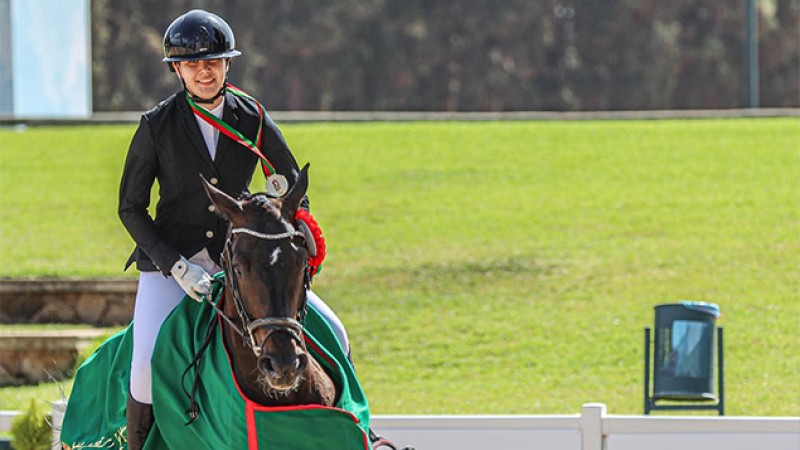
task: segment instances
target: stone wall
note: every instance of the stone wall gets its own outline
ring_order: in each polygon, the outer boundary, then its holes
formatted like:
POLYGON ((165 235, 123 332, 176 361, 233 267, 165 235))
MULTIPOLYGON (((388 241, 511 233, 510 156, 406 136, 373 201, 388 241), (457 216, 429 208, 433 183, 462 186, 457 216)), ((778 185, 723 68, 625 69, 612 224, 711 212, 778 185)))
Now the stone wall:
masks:
POLYGON ((49 323, 88 324, 96 326, 106 326, 123 325, 129 323, 133 316, 133 310, 137 281, 130 279, 109 279, 87 280, 10 279, 0 281, 0 324, 49 323))
MULTIPOLYGON (((62 280, 58 279, 0 279, 0 324, 46 324, 50 323, 91 325, 97 327, 127 325, 132 319, 137 281, 128 279, 62 280)), ((71 375, 80 351, 90 345, 107 331, 87 328, 63 330, 3 330, 0 325, 0 386, 37 383, 52 380, 60 380, 71 375)))
POLYGON ((88 329, 79 330, 47 331, 38 331, 32 332, 22 331, 0 332, 0 386, 31 384, 47 381, 60 380, 70 376, 74 369, 78 355, 84 349, 106 334, 106 330, 88 329))

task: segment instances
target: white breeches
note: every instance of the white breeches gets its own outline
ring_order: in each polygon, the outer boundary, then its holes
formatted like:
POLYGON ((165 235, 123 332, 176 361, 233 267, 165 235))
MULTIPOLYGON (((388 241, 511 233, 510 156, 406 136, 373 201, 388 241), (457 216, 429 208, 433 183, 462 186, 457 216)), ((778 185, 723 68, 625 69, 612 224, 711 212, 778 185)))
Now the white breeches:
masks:
POLYGON ((345 355, 350 356, 350 351, 349 340, 344 325, 333 310, 319 297, 310 289, 306 291, 307 297, 307 302, 313 306, 326 320, 333 330, 341 346, 344 351, 345 355))
MULTIPOLYGON (((184 292, 172 277, 166 278, 159 272, 141 272, 136 296, 133 323, 133 347, 131 364, 130 391, 131 396, 138 402, 152 404, 151 383, 151 358, 156 339, 160 328, 163 322, 169 314, 180 302, 185 296, 184 292)), ((339 340, 346 354, 350 352, 349 343, 345 328, 340 320, 329 306, 312 291, 307 290, 307 301, 324 316, 331 326, 339 340)))

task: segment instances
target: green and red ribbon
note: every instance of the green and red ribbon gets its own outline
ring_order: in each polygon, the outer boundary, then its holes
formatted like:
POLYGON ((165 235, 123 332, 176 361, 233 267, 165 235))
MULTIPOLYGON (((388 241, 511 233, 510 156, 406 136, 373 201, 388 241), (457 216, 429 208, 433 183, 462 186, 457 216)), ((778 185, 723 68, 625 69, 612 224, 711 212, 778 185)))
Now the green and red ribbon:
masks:
POLYGON ((217 117, 208 110, 194 102, 188 92, 186 92, 186 99, 194 114, 212 126, 220 132, 229 138, 240 144, 254 153, 259 157, 265 178, 276 173, 275 169, 271 162, 266 158, 260 150, 262 142, 262 129, 264 109, 258 100, 231 84, 227 84, 226 87, 231 93, 242 98, 250 100, 254 102, 258 110, 259 118, 259 124, 255 141, 249 139, 240 132, 227 123, 217 117))

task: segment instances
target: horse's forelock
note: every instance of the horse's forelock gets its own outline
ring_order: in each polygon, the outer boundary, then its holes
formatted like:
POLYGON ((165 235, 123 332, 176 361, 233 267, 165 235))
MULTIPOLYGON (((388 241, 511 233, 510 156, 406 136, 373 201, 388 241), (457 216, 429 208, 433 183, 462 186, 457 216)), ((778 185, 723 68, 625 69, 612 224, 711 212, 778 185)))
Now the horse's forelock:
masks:
POLYGON ((268 210, 279 209, 279 205, 276 204, 275 199, 269 196, 265 193, 250 193, 246 192, 239 195, 239 200, 245 204, 249 204, 268 210))
POLYGON ((245 192, 239 196, 238 200, 242 211, 240 218, 250 225, 247 225, 259 231, 267 230, 265 227, 270 227, 269 223, 284 223, 281 212, 281 201, 264 193, 249 193, 245 192))

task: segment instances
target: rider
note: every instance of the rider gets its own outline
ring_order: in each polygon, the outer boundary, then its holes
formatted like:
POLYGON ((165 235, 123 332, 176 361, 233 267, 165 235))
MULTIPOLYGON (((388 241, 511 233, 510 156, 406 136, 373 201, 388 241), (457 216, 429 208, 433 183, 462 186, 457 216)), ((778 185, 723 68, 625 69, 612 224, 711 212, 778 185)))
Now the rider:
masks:
MULTIPOLYGON (((232 58, 242 54, 236 49, 233 31, 221 17, 196 8, 180 16, 169 25, 164 36, 164 61, 180 81, 183 89, 144 114, 130 144, 121 180, 118 213, 123 224, 137 245, 124 268, 134 263, 140 272, 133 321, 133 343, 127 416, 128 449, 141 449, 153 423, 151 387, 151 357, 159 329, 167 316, 186 295, 200 302, 210 289, 210 274, 220 271, 220 258, 226 235, 227 224, 216 215, 203 189, 200 175, 229 195, 236 195, 247 190, 260 157, 250 148, 219 130, 224 126, 261 145, 254 145, 272 165, 262 165, 267 179, 267 193, 279 197, 294 183, 299 172, 297 164, 277 126, 254 99, 226 84, 232 58), (159 186, 154 218, 148 213, 151 191, 156 180, 159 186)), ((333 311, 309 289, 308 301, 326 317, 339 338, 345 353, 349 353, 349 345, 344 327, 333 311)), ((309 208, 305 198, 303 208, 309 208)))

